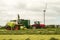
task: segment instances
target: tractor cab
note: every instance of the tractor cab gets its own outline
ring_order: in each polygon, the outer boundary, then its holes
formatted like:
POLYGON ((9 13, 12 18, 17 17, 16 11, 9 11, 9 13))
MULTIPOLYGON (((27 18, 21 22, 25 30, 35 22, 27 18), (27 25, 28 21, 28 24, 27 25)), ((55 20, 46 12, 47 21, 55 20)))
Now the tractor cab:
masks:
POLYGON ((39 21, 35 21, 33 25, 32 26, 32 27, 37 28, 44 28, 46 26, 44 24, 40 24, 40 22, 39 21))

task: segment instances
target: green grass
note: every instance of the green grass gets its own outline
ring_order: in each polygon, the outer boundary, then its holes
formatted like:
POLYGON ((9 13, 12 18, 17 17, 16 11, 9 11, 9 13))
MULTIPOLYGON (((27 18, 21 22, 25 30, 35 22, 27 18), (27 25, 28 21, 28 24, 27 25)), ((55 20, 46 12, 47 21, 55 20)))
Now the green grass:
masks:
POLYGON ((60 35, 60 28, 49 28, 45 29, 32 29, 20 30, 14 30, 10 31, 12 30, 0 29, 0 35, 16 35, 29 34, 35 34, 48 35, 54 35, 52 34, 56 35, 54 34, 59 35, 60 35))

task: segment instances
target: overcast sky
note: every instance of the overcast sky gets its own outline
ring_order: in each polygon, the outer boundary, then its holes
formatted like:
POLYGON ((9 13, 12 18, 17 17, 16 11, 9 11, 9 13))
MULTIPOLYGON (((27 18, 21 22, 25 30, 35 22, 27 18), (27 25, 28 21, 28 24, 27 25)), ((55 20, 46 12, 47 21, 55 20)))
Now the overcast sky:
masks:
POLYGON ((45 8, 47 2, 47 6, 46 17, 46 24, 60 24, 60 0, 0 0, 0 25, 5 25, 6 23, 7 22, 13 19, 17 19, 17 14, 19 14, 22 20, 23 19, 30 19, 31 20, 31 24, 34 23, 32 22, 37 20, 42 22, 40 23, 43 23, 43 11, 45 8))

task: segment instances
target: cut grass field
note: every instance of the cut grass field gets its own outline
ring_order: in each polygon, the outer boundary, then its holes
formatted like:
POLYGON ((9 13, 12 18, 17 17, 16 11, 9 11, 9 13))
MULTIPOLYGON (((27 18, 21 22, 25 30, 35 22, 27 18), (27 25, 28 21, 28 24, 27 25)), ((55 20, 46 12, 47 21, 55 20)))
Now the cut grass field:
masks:
POLYGON ((60 28, 49 28, 45 29, 32 29, 20 30, 12 30, 0 29, 0 40, 60 40, 60 28), (22 34, 22 35, 21 36, 21 34, 22 34), (42 34, 42 35, 41 36, 41 34, 42 34))
POLYGON ((56 39, 57 40, 57 39, 60 40, 60 35, 0 35, 0 40, 51 40, 51 38, 56 38, 54 40, 56 39))

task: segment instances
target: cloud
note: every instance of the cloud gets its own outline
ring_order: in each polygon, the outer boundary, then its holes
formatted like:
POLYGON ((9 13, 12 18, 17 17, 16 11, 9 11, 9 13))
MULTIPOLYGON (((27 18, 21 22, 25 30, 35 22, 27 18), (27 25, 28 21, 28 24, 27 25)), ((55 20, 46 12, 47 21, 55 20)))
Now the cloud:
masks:
POLYGON ((45 8, 45 3, 46 3, 46 1, 47 1, 47 11, 46 11, 46 24, 59 24, 60 21, 59 21, 60 19, 59 18, 60 17, 60 0, 0 0, 0 24, 5 24, 8 21, 12 19, 15 19, 17 17, 17 14, 20 14, 20 16, 22 19, 30 19, 32 22, 36 20, 38 20, 41 21, 41 23, 43 23, 43 10, 45 8), (57 22, 55 22, 56 20, 57 22), (57 20, 58 20, 58 21, 57 20), (54 21, 54 22, 53 21, 54 21), (52 22, 53 22, 53 23, 52 22))

